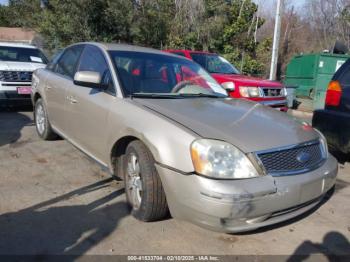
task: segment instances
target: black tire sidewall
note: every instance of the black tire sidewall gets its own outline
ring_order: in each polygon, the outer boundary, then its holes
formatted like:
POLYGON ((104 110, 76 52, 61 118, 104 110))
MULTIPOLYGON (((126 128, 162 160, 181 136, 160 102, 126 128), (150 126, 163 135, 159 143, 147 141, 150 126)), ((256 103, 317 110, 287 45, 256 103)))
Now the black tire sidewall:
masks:
POLYGON ((130 154, 135 154, 139 162, 140 170, 140 174, 142 186, 142 190, 141 201, 140 207, 136 210, 131 203, 133 203, 132 202, 129 197, 128 190, 126 187, 125 191, 126 189, 126 197, 127 201, 132 209, 132 215, 138 218, 141 218, 142 210, 145 210, 145 198, 146 192, 148 189, 145 184, 145 177, 146 177, 144 165, 144 159, 141 159, 140 155, 139 154, 133 145, 130 145, 127 149, 124 159, 123 168, 124 166, 124 180, 126 183, 128 174, 127 173, 128 162, 130 154))
MULTIPOLYGON (((142 221, 154 221, 160 219, 164 217, 164 215, 154 215, 153 210, 158 205, 154 202, 157 192, 161 189, 157 188, 160 186, 163 193, 165 195, 161 184, 159 176, 155 167, 155 162, 150 152, 147 148, 141 141, 135 141, 130 143, 126 150, 123 166, 124 170, 124 180, 126 183, 127 169, 127 163, 130 154, 135 154, 138 159, 140 168, 140 175, 142 184, 142 188, 141 203, 139 208, 135 209, 132 205, 129 199, 128 192, 126 192, 126 197, 129 204, 132 208, 131 212, 134 217, 142 221), (157 179, 157 184, 154 183, 157 179)), ((126 187, 126 191, 128 190, 126 187)))
POLYGON ((38 99, 35 104, 34 112, 34 119, 37 133, 42 139, 47 140, 51 139, 52 135, 53 137, 53 132, 51 129, 50 123, 49 122, 47 113, 46 108, 44 104, 42 99, 38 99), (43 133, 42 134, 39 132, 36 120, 36 116, 37 112, 36 111, 38 107, 38 106, 42 106, 45 117, 45 128, 43 133))

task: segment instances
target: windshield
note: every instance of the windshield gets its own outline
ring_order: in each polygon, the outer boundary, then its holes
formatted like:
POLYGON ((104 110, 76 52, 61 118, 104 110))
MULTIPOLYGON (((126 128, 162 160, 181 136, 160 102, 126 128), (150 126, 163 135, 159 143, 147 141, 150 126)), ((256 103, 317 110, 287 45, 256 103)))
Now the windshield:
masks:
POLYGON ((210 73, 231 74, 240 74, 240 72, 230 63, 224 58, 215 54, 194 53, 191 53, 191 55, 192 59, 203 67, 210 73))
POLYGON ((124 51, 110 51, 109 53, 116 69, 120 81, 125 94, 129 96, 149 96, 154 97, 158 96, 169 97, 184 97, 195 96, 226 97, 227 93, 206 71, 197 64, 189 60, 179 57, 180 58, 167 55, 138 52, 124 51))
POLYGON ((47 63, 47 60, 45 56, 40 50, 32 48, 12 47, 0 46, 0 61, 20 62, 41 63, 47 63))

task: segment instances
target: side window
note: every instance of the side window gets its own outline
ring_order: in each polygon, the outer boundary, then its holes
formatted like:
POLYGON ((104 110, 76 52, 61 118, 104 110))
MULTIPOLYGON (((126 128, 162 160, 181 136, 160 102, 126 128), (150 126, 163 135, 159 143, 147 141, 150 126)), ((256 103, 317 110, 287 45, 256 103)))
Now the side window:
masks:
POLYGON ((102 79, 109 69, 109 68, 104 56, 98 48, 94 46, 90 45, 86 46, 83 52, 81 57, 80 62, 78 69, 78 71, 90 71, 99 72, 102 77, 102 79))
POLYGON ((82 46, 74 46, 65 50, 63 54, 60 58, 55 69, 55 72, 69 77, 72 78, 74 77, 75 70, 81 53, 83 48, 82 46))
POLYGON ((111 74, 106 60, 102 52, 98 48, 94 46, 90 45, 86 46, 82 54, 79 65, 78 70, 79 71, 92 71, 100 73, 102 80, 102 84, 106 86, 106 90, 110 93, 115 94, 115 91, 111 74))
POLYGON ((49 71, 54 71, 56 67, 57 63, 61 56, 63 52, 63 50, 58 51, 56 54, 54 54, 52 58, 47 65, 46 69, 51 70, 49 71))
POLYGON ((111 94, 114 95, 115 95, 115 90, 112 78, 110 71, 111 70, 107 70, 105 74, 104 74, 101 83, 102 81, 102 85, 103 85, 106 87, 106 91, 111 94))

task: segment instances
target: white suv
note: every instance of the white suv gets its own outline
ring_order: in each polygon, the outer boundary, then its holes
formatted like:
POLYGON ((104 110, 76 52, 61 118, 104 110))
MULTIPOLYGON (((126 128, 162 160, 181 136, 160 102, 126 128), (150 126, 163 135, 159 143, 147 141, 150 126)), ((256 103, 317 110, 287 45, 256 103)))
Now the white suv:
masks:
POLYGON ((43 53, 37 48, 31 45, 19 43, 0 43, 0 105, 12 105, 20 103, 22 104, 27 102, 31 103, 30 97, 32 74, 34 70, 45 67, 47 63, 47 59, 43 53))

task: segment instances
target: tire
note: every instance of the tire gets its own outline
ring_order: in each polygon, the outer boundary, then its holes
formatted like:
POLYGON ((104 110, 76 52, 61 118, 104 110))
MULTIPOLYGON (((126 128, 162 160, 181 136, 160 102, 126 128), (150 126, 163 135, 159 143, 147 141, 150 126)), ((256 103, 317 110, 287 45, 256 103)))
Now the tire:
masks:
POLYGON ((36 101, 34 109, 34 117, 36 128, 37 133, 41 139, 45 140, 53 140, 58 138, 57 134, 53 131, 48 118, 47 112, 42 99, 40 98, 36 101))
POLYGON ((145 145, 140 141, 137 140, 132 142, 128 145, 124 159, 123 168, 126 197, 128 202, 132 209, 132 215, 136 218, 142 221, 149 222, 163 219, 168 216, 168 208, 165 193, 161 181, 154 164, 155 163, 152 155, 145 145))

